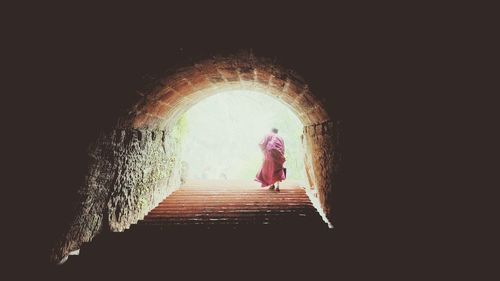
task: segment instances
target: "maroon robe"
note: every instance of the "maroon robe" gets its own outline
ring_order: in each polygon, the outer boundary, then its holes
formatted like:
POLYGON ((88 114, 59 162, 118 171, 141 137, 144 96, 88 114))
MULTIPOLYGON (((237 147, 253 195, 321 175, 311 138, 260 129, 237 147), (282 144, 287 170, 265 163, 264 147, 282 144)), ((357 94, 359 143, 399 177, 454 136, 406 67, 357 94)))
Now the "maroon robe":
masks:
POLYGON ((261 143, 259 145, 261 149, 264 154, 264 160, 262 166, 260 170, 257 174, 255 180, 261 183, 261 186, 264 187, 272 185, 276 182, 284 180, 286 177, 283 169, 283 165, 286 160, 284 156, 285 150, 284 142, 281 137, 274 133, 270 133, 265 136, 261 143))

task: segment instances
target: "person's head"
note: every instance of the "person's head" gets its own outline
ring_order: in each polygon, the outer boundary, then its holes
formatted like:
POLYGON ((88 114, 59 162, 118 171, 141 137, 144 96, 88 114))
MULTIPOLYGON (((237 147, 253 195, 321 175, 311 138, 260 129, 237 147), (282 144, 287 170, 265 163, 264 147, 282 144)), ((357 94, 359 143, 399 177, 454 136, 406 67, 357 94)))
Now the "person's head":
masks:
POLYGON ((277 134, 278 133, 278 129, 276 128, 272 128, 271 130, 272 132, 277 134))

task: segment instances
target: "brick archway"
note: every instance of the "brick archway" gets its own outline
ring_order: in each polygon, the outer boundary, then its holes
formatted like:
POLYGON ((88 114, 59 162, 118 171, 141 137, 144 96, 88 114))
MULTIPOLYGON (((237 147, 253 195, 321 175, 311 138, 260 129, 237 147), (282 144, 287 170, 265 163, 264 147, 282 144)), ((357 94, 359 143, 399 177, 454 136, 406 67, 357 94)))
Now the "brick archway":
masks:
POLYGON ((147 92, 140 93, 143 97, 120 123, 120 127, 129 127, 141 129, 168 128, 176 121, 179 116, 199 101, 213 94, 229 90, 251 90, 264 93, 274 97, 293 110, 305 126, 322 123, 330 120, 329 115, 320 101, 312 93, 309 87, 301 77, 294 72, 274 64, 269 60, 255 57, 251 54, 245 54, 227 57, 217 57, 201 61, 191 66, 181 68, 161 79, 147 92))

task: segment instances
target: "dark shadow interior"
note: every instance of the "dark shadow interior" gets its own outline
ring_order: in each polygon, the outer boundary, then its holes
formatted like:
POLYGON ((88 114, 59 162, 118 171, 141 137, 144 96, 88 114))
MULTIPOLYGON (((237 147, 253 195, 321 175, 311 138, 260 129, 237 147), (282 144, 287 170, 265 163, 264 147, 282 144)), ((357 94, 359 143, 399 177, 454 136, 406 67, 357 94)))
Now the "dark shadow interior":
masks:
MULTIPOLYGON (((314 93, 320 97, 332 120, 343 120, 345 164, 337 179, 339 188, 334 190, 332 207, 335 214, 335 233, 325 241, 341 241, 345 248, 339 249, 354 261, 364 252, 376 263, 383 263, 379 256, 400 257, 401 245, 420 245, 402 234, 419 224, 409 225, 412 217, 419 217, 418 212, 430 212, 419 208, 412 208, 408 215, 404 210, 418 201, 417 190, 433 195, 430 188, 408 178, 408 170, 423 171, 430 160, 418 160, 424 148, 403 142, 416 132, 423 132, 422 119, 428 118, 420 110, 427 104, 439 104, 435 99, 443 89, 422 84, 420 77, 433 73, 437 78, 444 74, 431 66, 434 62, 436 46, 423 39, 425 32, 416 32, 417 20, 409 26, 397 24, 401 19, 383 21, 370 9, 355 9, 356 13, 345 15, 340 9, 296 7, 290 14, 281 7, 271 7, 257 19, 245 20, 237 13, 226 13, 224 17, 215 17, 199 8, 188 19, 198 19, 193 23, 175 12, 188 9, 162 9, 152 14, 134 9, 122 14, 113 6, 100 10, 80 8, 79 12, 61 11, 56 7, 49 9, 21 9, 31 20, 21 20, 14 40, 7 42, 16 46, 5 54, 15 54, 9 67, 16 77, 12 80, 18 92, 10 94, 20 100, 4 105, 16 111, 8 114, 12 120, 21 120, 22 124, 11 130, 6 138, 13 139, 27 156, 13 158, 20 168, 10 176, 17 181, 13 185, 20 194, 8 204, 22 201, 26 207, 12 206, 21 222, 10 231, 21 238, 11 259, 25 260, 27 264, 46 265, 49 250, 77 212, 79 193, 89 166, 89 146, 102 134, 116 127, 116 119, 136 104, 137 92, 147 92, 154 81, 183 65, 218 55, 225 56, 247 49, 301 75, 314 93), (399 165, 401 158, 416 159, 409 165, 399 165)), ((335 251, 325 245, 324 252, 333 255, 335 251)), ((431 136, 420 133, 418 140, 431 136)), ((438 49, 447 58, 448 50, 438 49)))

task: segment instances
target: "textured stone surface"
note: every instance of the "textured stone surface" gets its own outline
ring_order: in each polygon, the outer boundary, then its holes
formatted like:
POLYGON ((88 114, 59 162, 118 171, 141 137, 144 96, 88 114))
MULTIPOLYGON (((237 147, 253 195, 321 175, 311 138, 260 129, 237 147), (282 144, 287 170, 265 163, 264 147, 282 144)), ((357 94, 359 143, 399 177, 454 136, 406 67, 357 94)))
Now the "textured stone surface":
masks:
POLYGON ((181 162, 176 157, 179 150, 179 138, 162 130, 115 130, 108 134, 102 135, 89 150, 90 163, 87 176, 83 185, 79 192, 79 200, 76 207, 77 213, 68 230, 54 249, 51 257, 53 261, 57 261, 71 251, 79 248, 82 243, 91 241, 94 236, 103 230, 122 231, 143 217, 169 194, 178 188, 181 182, 181 162))
POLYGON ((316 189, 322 207, 327 217, 331 223, 334 223, 334 189, 338 181, 337 178, 341 175, 342 149, 342 122, 327 121, 323 123, 304 127, 304 141, 306 148, 306 167, 309 180, 316 189))

